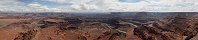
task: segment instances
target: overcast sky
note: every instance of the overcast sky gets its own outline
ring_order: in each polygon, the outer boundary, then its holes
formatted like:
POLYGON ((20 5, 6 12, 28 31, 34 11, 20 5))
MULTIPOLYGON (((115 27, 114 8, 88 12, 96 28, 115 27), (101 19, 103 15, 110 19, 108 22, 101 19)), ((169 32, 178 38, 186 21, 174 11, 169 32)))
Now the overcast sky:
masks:
POLYGON ((198 0, 0 0, 0 12, 198 12, 198 0))

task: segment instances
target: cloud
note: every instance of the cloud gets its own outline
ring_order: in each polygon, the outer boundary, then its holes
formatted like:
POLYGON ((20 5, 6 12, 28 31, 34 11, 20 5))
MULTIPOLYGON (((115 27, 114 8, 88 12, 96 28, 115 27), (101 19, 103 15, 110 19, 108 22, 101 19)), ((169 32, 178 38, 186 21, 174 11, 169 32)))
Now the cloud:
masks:
POLYGON ((10 1, 12 0, 7 1, 9 0, 4 0, 6 1, 2 0, 4 1, 1 0, 0 3, 0 9, 1 7, 0 12, 66 12, 63 8, 57 8, 59 7, 55 8, 50 8, 47 6, 41 5, 40 3, 36 2, 28 4, 14 0, 10 1), (65 11, 63 11, 63 10, 64 10, 65 11))
POLYGON ((45 0, 48 1, 60 3, 69 3, 73 4, 69 7, 72 8, 67 10, 69 10, 78 11, 76 10, 81 11, 86 11, 84 10, 88 11, 92 10, 99 11, 171 11, 169 12, 174 11, 182 11, 180 12, 188 11, 193 11, 197 12, 198 7, 197 3, 198 5, 198 1, 196 0, 187 0, 189 1, 185 0, 138 0, 140 1, 136 0, 45 0))
POLYGON ((114 11, 119 12, 117 11, 124 12, 135 12, 133 11, 138 12, 136 11, 140 12, 144 11, 149 12, 198 12, 198 0, 41 0, 39 1, 46 2, 53 2, 59 4, 72 4, 70 5, 49 7, 54 5, 46 4, 41 4, 40 2, 36 1, 35 1, 31 3, 24 3, 17 0, 1 0, 0 3, 0 9, 1 7, 0 11, 7 11, 11 12, 9 11, 18 12, 116 12, 114 11))
POLYGON ((25 11, 26 9, 26 7, 22 4, 19 2, 15 2, 15 0, 11 1, 0 1, 0 9, 1 7, 0 11, 10 12, 19 11, 20 10, 21 11, 25 11))
POLYGON ((50 9, 46 6, 42 6, 41 4, 37 3, 33 3, 26 5, 32 9, 35 9, 32 11, 46 11, 50 9))
POLYGON ((71 3, 72 4, 68 10, 79 11, 139 11, 139 9, 143 7, 145 2, 133 3, 123 3, 118 0, 61 0, 60 2, 57 0, 56 1, 48 0, 49 1, 60 3, 71 3), (134 6, 137 5, 139 6, 134 6))
POLYGON ((18 1, 16 0, 0 0, 1 1, 18 1))

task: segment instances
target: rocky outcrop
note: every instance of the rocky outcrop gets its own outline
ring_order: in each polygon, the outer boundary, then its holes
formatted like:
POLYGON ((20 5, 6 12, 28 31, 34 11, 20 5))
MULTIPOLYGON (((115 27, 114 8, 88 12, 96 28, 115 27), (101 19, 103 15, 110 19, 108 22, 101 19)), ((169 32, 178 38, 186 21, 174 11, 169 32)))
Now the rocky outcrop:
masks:
POLYGON ((31 30, 26 33, 21 33, 17 36, 19 37, 14 38, 14 40, 30 40, 34 38, 37 33, 37 31, 35 30, 31 30))
POLYGON ((156 21, 152 21, 145 23, 141 23, 141 22, 138 24, 137 22, 136 24, 121 20, 114 20, 116 19, 111 20, 94 22, 84 22, 83 19, 60 19, 34 19, 30 20, 22 21, 5 26, 7 27, 0 28, 0 40, 189 40, 196 36, 198 31, 198 21, 196 18, 192 17, 169 17, 156 21), (138 25, 136 25, 137 23, 138 25))
POLYGON ((150 24, 140 26, 140 27, 134 29, 134 31, 135 35, 136 35, 142 39, 145 40, 182 40, 186 39, 184 40, 189 40, 195 36, 196 36, 198 31, 197 27, 198 28, 197 24, 198 22, 197 23, 198 20, 195 19, 190 17, 169 17, 171 18, 162 19, 164 20, 154 22, 150 24), (183 38, 183 36, 188 36, 185 38, 183 38))

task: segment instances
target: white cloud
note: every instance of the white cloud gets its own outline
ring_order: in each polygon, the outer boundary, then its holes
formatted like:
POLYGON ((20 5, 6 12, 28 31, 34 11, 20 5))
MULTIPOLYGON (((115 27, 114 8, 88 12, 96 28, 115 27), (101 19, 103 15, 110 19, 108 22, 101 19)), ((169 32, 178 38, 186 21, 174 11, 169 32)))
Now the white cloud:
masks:
POLYGON ((162 11, 169 11, 171 12, 176 11, 183 12, 187 11, 192 12, 198 12, 198 0, 141 0, 137 2, 133 2, 133 0, 125 0, 130 2, 121 2, 118 0, 43 0, 41 1, 46 1, 59 3, 62 4, 69 4, 67 3, 72 4, 68 7, 60 6, 53 7, 49 7, 43 4, 38 3, 34 2, 36 3, 31 3, 26 5, 25 3, 19 2, 16 0, 1 0, 0 3, 0 9, 1 7, 0 11, 13 11, 22 12, 20 11, 25 12, 79 12, 79 11, 81 12, 85 11, 89 12, 98 11, 108 11, 106 12, 113 11, 153 11, 157 12, 162 11))
POLYGON ((1 1, 18 1, 16 0, 0 0, 1 1))
MULTIPOLYGON (((76 10, 81 11, 79 10, 83 11, 86 10, 88 11, 93 10, 100 11, 104 10, 102 11, 196 11, 197 13, 198 9, 197 11, 198 7, 198 1, 196 0, 142 0, 138 2, 132 3, 134 2, 129 3, 131 2, 121 2, 118 0, 46 0, 48 1, 60 3, 72 3, 71 8, 73 9, 67 9, 70 10, 78 11, 76 10)), ((125 0, 128 1, 132 1, 130 0, 125 0)))
POLYGON ((23 11, 26 11, 27 9, 25 8, 28 8, 19 2, 11 1, 0 1, 0 9, 1 7, 0 11, 10 12, 21 11, 19 12, 23 11))
POLYGON ((1 7, 0 12, 67 12, 62 10, 64 9, 62 8, 50 8, 46 6, 40 4, 36 2, 35 3, 31 3, 26 5, 27 4, 16 1, 0 1, 0 9, 1 7))
POLYGON ((32 11, 46 11, 50 9, 46 6, 42 6, 41 4, 37 3, 30 3, 32 4, 28 4, 27 6, 35 10, 32 11))
POLYGON ((41 5, 42 4, 36 3, 32 3, 27 5, 34 10, 31 11, 34 12, 67 12, 70 11, 65 9, 67 8, 61 7, 49 8, 49 7, 41 5))

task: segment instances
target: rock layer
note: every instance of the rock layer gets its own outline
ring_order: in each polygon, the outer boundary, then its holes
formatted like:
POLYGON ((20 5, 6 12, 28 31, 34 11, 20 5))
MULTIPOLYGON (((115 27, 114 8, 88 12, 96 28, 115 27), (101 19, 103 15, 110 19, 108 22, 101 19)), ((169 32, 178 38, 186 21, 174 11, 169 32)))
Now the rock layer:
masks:
POLYGON ((90 22, 86 22, 81 19, 70 19, 72 20, 62 18, 58 19, 59 18, 54 19, 49 18, 43 19, 33 19, 10 24, 5 26, 5 27, 0 28, 0 40, 189 40, 196 36, 198 31, 198 19, 197 21, 196 17, 166 17, 168 18, 161 19, 157 21, 150 21, 146 23, 137 23, 129 22, 121 20, 112 20, 102 21, 90 22), (184 37, 185 35, 186 37, 186 38, 184 37), (57 21, 52 21, 55 20, 57 21))

